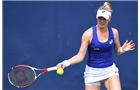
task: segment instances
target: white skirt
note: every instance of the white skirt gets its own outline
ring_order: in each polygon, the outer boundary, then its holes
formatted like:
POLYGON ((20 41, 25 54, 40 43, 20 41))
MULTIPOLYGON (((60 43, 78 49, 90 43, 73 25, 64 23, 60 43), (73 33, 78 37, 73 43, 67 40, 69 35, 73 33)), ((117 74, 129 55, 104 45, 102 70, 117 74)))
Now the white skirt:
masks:
POLYGON ((85 83, 88 83, 101 81, 110 77, 111 76, 115 75, 119 76, 119 72, 117 71, 119 71, 115 64, 113 62, 113 65, 109 67, 105 68, 96 68, 90 67, 86 65, 85 71, 84 74, 84 79, 85 83))

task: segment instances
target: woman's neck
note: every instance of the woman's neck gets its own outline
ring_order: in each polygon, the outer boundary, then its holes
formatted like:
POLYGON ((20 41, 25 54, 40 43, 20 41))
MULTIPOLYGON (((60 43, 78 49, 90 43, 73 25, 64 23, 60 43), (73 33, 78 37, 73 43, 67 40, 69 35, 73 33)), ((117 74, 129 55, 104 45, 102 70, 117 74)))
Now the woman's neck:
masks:
POLYGON ((101 31, 99 32, 104 32, 108 31, 108 27, 104 27, 102 28, 97 25, 96 28, 97 26, 97 30, 101 31))

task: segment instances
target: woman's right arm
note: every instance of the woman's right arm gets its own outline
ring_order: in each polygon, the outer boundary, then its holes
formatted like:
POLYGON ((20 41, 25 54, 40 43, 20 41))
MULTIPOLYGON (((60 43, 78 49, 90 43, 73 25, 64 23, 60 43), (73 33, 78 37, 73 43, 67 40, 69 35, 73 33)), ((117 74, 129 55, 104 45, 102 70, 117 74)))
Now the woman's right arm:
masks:
POLYGON ((86 54, 87 48, 89 44, 92 37, 92 33, 90 32, 92 32, 91 28, 87 30, 83 33, 81 40, 81 45, 79 50, 77 54, 69 59, 67 61, 66 59, 64 63, 64 61, 58 64, 57 65, 58 68, 65 68, 66 67, 66 63, 70 65, 80 63, 84 58, 86 54))

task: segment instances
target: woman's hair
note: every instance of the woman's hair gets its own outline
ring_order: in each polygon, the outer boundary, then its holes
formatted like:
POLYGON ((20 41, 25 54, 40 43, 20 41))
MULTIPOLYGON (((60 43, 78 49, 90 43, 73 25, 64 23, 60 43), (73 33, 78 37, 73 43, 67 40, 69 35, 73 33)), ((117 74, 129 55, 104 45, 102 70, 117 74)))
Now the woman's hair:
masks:
POLYGON ((111 4, 108 2, 103 2, 105 3, 101 6, 100 6, 98 10, 106 10, 110 12, 112 12, 113 11, 111 7, 111 4))

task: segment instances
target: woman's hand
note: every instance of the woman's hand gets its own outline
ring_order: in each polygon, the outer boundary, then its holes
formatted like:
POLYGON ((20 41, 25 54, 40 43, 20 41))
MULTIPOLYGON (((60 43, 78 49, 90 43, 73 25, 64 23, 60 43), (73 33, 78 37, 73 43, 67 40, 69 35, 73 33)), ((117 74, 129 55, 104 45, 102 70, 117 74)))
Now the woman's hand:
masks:
POLYGON ((57 66, 56 64, 57 68, 61 68, 64 69, 66 67, 70 66, 70 64, 68 60, 64 60, 63 62, 57 64, 57 66))
POLYGON ((66 67, 64 62, 60 62, 62 63, 58 63, 57 66, 56 64, 57 68, 61 68, 64 69, 66 67))
POLYGON ((128 51, 136 49, 134 48, 135 44, 133 42, 133 40, 132 40, 128 42, 128 40, 126 40, 122 47, 123 52, 127 52, 128 51))

